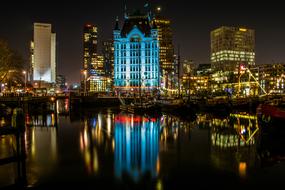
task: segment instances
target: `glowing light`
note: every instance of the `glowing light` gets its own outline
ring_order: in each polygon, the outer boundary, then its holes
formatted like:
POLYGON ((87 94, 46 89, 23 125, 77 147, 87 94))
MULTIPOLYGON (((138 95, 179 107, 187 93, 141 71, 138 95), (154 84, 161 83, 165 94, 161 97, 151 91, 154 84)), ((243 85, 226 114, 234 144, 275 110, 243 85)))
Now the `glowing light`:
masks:
POLYGON ((51 123, 54 127, 55 121, 55 116, 53 112, 51 115, 51 123))
POLYGON ((163 189, 161 180, 160 179, 157 181, 156 188, 158 190, 162 190, 163 189))
POLYGON ((240 162, 239 165, 239 173, 240 177, 246 177, 246 172, 247 164, 244 162, 240 162))
POLYGON ((35 143, 36 145, 35 138, 35 129, 33 126, 32 130, 32 134, 31 149, 31 154, 32 158, 35 158, 36 153, 36 149, 35 145, 36 147, 35 143))
POLYGON ((112 115, 108 114, 107 119, 107 132, 109 136, 111 133, 111 116, 112 115))
POLYGON ((242 71, 246 69, 244 65, 241 65, 240 68, 242 71))
POLYGON ((160 171, 160 160, 161 159, 157 158, 156 167, 156 171, 158 175, 160 171))
POLYGON ((161 7, 157 7, 157 11, 160 12, 161 11, 161 7))
POLYGON ((147 122, 151 121, 152 122, 156 122, 156 118, 148 118, 136 116, 132 117, 120 115, 117 115, 115 118, 115 122, 128 123, 126 122, 134 123, 143 122, 147 122))
POLYGON ((239 28, 239 31, 246 32, 248 30, 244 28, 239 28))

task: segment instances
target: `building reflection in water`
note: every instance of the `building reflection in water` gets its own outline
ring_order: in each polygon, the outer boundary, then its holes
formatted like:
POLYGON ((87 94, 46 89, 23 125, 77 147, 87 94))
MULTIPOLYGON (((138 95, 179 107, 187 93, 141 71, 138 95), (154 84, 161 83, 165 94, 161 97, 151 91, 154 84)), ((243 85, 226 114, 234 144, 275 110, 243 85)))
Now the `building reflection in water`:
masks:
POLYGON ((239 114, 230 114, 230 116, 225 118, 212 118, 210 123, 211 129, 211 156, 213 164, 217 167, 222 170, 232 170, 238 173, 241 178, 245 178, 248 167, 253 167, 255 163, 256 159, 255 137, 258 130, 258 124, 257 119, 255 115, 251 115, 244 113, 239 114))
POLYGON ((56 118, 55 113, 50 114, 42 113, 44 114, 39 114, 31 115, 27 114, 25 118, 26 124, 27 126, 36 127, 52 127, 56 126, 57 122, 57 116, 56 118))
POLYGON ((115 117, 115 128, 114 132, 115 144, 115 154, 114 152, 115 160, 115 173, 116 177, 121 178, 126 172, 134 181, 138 181, 143 175, 148 174, 152 177, 156 177, 158 173, 159 167, 159 161, 158 157, 159 151, 159 144, 160 128, 159 121, 154 118, 148 118, 140 116, 130 115, 122 115, 120 114, 115 117))
POLYGON ((85 166, 89 174, 98 174, 100 167, 105 167, 100 165, 100 159, 104 159, 105 162, 107 160, 102 156, 108 154, 112 154, 114 147, 113 133, 114 125, 114 114, 110 111, 108 111, 107 114, 97 113, 99 114, 92 115, 84 118, 84 123, 83 128, 80 133, 80 149, 84 160, 85 166), (100 158, 100 153, 103 153, 101 157, 100 158))
POLYGON ((63 115, 69 113, 69 99, 66 99, 62 100, 57 100, 56 103, 56 109, 57 113, 62 115, 63 113, 63 115))
POLYGON ((30 174, 27 182, 31 185, 35 184, 39 179, 39 178, 52 173, 57 164, 58 158, 58 148, 57 129, 55 126, 55 118, 54 114, 48 114, 44 116, 42 115, 26 115, 27 129, 26 127, 25 137, 27 158, 27 163, 28 167, 27 172, 30 174))
POLYGON ((191 137, 190 131, 191 129, 192 123, 183 121, 181 121, 181 119, 177 117, 167 115, 163 115, 160 119, 160 126, 161 130, 160 139, 160 152, 165 152, 169 151, 169 144, 172 144, 171 148, 175 147, 176 148, 178 149, 179 143, 183 141, 188 141, 191 137))
POLYGON ((98 164, 99 166, 98 159, 98 155, 97 150, 94 144, 93 138, 94 134, 95 131, 96 133, 96 129, 100 131, 100 127, 97 121, 97 118, 93 118, 90 120, 87 119, 87 117, 84 121, 84 127, 80 134, 80 149, 84 159, 85 166, 87 170, 88 173, 92 173, 96 174, 98 171, 98 164), (92 121, 91 123, 89 122, 92 121))

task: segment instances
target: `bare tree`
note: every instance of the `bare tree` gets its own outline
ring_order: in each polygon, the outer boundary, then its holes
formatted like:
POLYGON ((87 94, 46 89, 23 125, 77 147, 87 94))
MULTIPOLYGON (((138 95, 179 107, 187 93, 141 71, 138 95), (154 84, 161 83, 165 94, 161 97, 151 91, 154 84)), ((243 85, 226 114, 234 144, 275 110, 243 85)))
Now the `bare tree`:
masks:
POLYGON ((22 57, 16 52, 10 49, 10 48, 6 42, 0 39, 0 83, 8 83, 9 88, 14 85, 21 83, 23 83, 23 76, 22 72, 24 67, 24 61, 22 57))

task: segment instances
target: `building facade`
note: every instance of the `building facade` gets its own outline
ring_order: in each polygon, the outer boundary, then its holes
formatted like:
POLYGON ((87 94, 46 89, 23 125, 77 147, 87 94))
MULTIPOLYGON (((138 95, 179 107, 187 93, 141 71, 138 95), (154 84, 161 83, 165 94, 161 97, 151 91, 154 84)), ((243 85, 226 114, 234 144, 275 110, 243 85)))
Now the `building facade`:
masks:
POLYGON ((114 74, 114 45, 113 40, 107 40, 103 42, 103 45, 102 52, 104 59, 104 68, 106 76, 113 78, 114 74))
POLYGON ((159 52, 158 31, 156 27, 155 22, 152 21, 149 16, 143 15, 137 12, 130 16, 126 15, 122 29, 119 29, 118 19, 117 19, 115 28, 113 33, 114 37, 114 87, 117 92, 129 92, 133 91, 140 92, 140 90, 149 91, 159 88, 160 84, 159 59, 159 52))
POLYGON ((52 32, 52 26, 51 24, 43 23, 34 23, 34 34, 33 41, 31 44, 31 64, 32 68, 31 68, 33 75, 32 77, 33 81, 42 81, 46 83, 55 83, 56 81, 56 34, 52 32))
POLYGON ((256 65, 256 67, 252 69, 251 69, 253 74, 254 73, 257 77, 256 78, 258 79, 260 87, 259 90, 259 94, 266 94, 264 93, 271 94, 284 94, 285 92, 285 64, 281 63, 276 63, 274 64, 264 64, 256 65))
POLYGON ((83 37, 83 70, 86 70, 88 75, 89 76, 94 64, 95 64, 97 53, 97 27, 91 24, 87 24, 84 26, 83 37))
POLYGON ((211 32, 211 63, 214 70, 219 71, 221 70, 226 71, 234 71, 238 69, 240 65, 249 66, 255 64, 255 34, 254 30, 245 28, 231 27, 223 26, 217 29, 216 29, 211 32))
POLYGON ((67 86, 66 83, 66 79, 64 75, 57 75, 56 80, 56 92, 61 92, 65 91, 67 86))
POLYGON ((84 91, 84 94, 91 94, 105 92, 110 90, 109 87, 110 82, 109 78, 105 76, 104 60, 104 56, 98 54, 98 36, 97 27, 96 27, 92 24, 87 24, 84 26, 83 41, 83 70, 82 72, 83 76, 81 84, 81 90, 84 91))
POLYGON ((90 74, 88 78, 87 79, 88 91, 89 95, 91 93, 98 93, 109 92, 111 89, 111 82, 110 77, 106 76, 104 68, 104 56, 100 55, 97 55, 96 58, 95 62, 92 66, 92 69, 90 70, 90 74))
POLYGON ((171 24, 170 20, 162 17, 163 16, 157 15, 154 19, 158 32, 158 38, 160 50, 159 54, 160 56, 160 65, 161 77, 162 87, 168 89, 172 89, 173 85, 173 76, 175 76, 175 69, 174 56, 173 35, 171 24))

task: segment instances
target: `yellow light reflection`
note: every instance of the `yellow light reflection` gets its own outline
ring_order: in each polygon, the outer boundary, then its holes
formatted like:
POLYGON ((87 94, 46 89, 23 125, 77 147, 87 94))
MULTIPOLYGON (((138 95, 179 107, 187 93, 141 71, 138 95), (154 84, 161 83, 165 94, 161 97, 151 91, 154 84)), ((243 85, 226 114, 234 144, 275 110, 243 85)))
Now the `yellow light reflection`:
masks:
POLYGON ((97 173, 99 168, 98 157, 96 149, 94 147, 93 152, 93 169, 94 173, 97 173))
POLYGON ((53 112, 51 115, 51 125, 54 126, 55 124, 55 116, 53 112))
POLYGON ((111 135, 111 116, 112 115, 108 114, 107 121, 107 131, 108 135, 111 135))
POLYGON ((112 143, 112 149, 114 153, 115 147, 115 142, 113 138, 112 143))
POLYGON ((36 149, 35 144, 36 144, 35 139, 35 129, 33 126, 32 131, 32 135, 31 150, 31 156, 34 160, 36 154, 36 150, 34 149, 36 149))
POLYGON ((244 178, 245 176, 246 178, 246 170, 247 166, 246 162, 240 162, 239 165, 239 173, 240 177, 244 178))
POLYGON ((160 171, 160 160, 158 156, 156 164, 156 171, 158 175, 160 171))
POLYGON ((162 184, 161 179, 158 179, 156 186, 156 189, 158 190, 162 190, 163 188, 162 184))
POLYGON ((244 28, 239 28, 239 31, 246 32, 248 30, 244 28))

